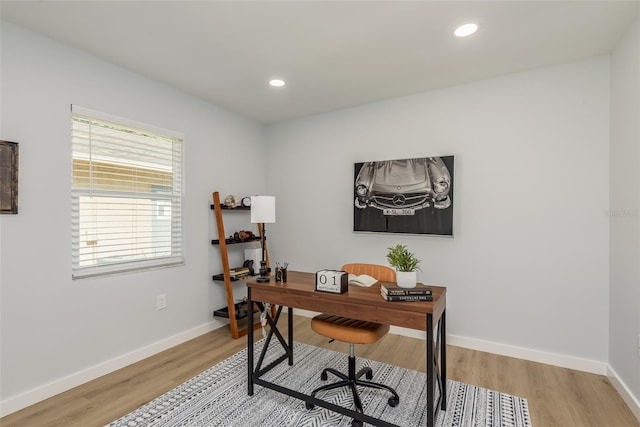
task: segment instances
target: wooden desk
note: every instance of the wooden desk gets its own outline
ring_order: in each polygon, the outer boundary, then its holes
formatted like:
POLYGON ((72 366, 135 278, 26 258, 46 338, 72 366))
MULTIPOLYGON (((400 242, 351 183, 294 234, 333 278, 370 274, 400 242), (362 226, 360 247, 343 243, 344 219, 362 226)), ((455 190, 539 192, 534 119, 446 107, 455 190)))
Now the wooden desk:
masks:
POLYGON ((271 281, 267 283, 247 282, 247 293, 249 308, 254 301, 279 305, 275 317, 267 316, 270 330, 257 363, 254 367, 254 331, 249 327, 248 340, 248 394, 253 396, 254 384, 263 386, 377 426, 395 426, 392 424, 357 412, 264 380, 259 377, 287 359, 289 365, 293 366, 293 309, 298 308, 363 320, 426 331, 426 345, 427 427, 433 427, 438 409, 446 409, 446 332, 445 327, 446 287, 431 286, 434 298, 432 302, 387 302, 380 294, 380 284, 376 284, 371 287, 350 286, 348 292, 340 295, 315 291, 315 274, 289 271, 287 283, 271 281), (285 353, 265 367, 261 367, 271 338, 275 335, 280 342, 285 353), (286 341, 277 328, 277 323, 283 306, 288 307, 288 337, 286 341), (435 387, 437 383, 440 391, 439 406, 435 400, 435 387), (434 328, 437 324, 438 332, 434 335, 434 328))

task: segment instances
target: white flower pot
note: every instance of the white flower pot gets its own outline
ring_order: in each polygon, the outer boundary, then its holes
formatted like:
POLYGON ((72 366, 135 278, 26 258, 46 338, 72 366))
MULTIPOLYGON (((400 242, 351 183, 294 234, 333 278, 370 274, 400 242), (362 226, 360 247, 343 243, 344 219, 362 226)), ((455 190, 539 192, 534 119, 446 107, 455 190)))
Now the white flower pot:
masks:
POLYGON ((417 275, 416 271, 410 272, 406 272, 396 271, 396 280, 399 287, 408 288, 412 288, 416 287, 417 279, 417 275))

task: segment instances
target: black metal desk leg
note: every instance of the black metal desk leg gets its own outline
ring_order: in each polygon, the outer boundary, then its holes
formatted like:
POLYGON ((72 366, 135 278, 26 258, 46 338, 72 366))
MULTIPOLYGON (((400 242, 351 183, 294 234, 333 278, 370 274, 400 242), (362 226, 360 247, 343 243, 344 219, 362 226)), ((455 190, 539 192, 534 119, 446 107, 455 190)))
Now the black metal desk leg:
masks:
POLYGON ((288 317, 288 335, 289 355, 288 364, 289 366, 293 366, 293 314, 293 309, 292 307, 288 307, 287 311, 288 317))
POLYGON ((247 360, 248 374, 247 381, 248 387, 247 391, 249 396, 252 396, 254 392, 253 374, 254 364, 254 339, 253 320, 252 316, 253 310, 251 294, 251 289, 249 286, 247 289, 247 299, 248 309, 251 317, 248 320, 249 324, 247 336, 247 360))
POLYGON ((435 384, 434 371, 434 348, 433 325, 433 321, 432 314, 428 312, 426 322, 426 329, 427 335, 426 339, 427 351, 426 365, 427 385, 427 427, 434 427, 434 400, 435 396, 434 389, 435 384))
POLYGON ((443 311, 440 320, 441 343, 440 354, 440 365, 442 386, 441 405, 441 410, 446 410, 447 385, 446 364, 446 323, 445 319, 446 311, 443 311))

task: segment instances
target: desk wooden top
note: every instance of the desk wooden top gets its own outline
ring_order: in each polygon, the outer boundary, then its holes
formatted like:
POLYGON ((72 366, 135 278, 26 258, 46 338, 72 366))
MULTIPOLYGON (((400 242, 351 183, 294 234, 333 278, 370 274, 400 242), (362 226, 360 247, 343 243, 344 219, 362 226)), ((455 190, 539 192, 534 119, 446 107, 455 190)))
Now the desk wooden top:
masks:
POLYGON ((426 314, 432 314, 434 326, 446 308, 446 287, 430 286, 433 294, 433 301, 408 302, 388 302, 380 295, 380 281, 370 287, 350 286, 348 292, 343 294, 336 294, 315 291, 315 273, 289 271, 286 283, 276 282, 273 277, 268 283, 247 282, 247 287, 251 288, 251 294, 252 300, 296 308, 343 316, 361 320, 387 324, 421 330, 426 330, 426 314))

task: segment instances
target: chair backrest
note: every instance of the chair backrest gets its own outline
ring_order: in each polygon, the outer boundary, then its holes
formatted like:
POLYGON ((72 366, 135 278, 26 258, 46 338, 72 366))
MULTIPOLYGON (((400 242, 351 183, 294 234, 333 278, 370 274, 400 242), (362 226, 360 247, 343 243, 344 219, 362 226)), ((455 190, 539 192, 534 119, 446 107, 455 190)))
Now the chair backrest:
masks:
POLYGON ((366 274, 380 281, 387 282, 396 282, 396 273, 394 269, 388 266, 371 264, 357 263, 350 263, 342 266, 342 270, 348 273, 358 275, 366 274))

